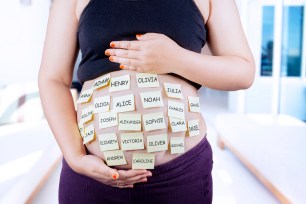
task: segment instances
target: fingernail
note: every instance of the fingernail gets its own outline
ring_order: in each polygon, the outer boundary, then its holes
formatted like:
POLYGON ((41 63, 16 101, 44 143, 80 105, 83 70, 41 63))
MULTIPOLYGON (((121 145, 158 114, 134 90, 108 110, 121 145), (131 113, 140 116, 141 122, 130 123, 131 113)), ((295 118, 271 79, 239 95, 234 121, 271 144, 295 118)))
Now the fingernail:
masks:
POLYGON ((136 34, 137 39, 138 38, 142 37, 142 34, 136 34))
POLYGON ((111 42, 110 45, 110 47, 114 48, 115 47, 115 43, 111 42))
POLYGON ((111 61, 115 60, 114 59, 113 56, 110 56, 109 59, 111 61))
POLYGON ((124 69, 126 67, 123 65, 118 66, 122 69, 124 69))
POLYGON ((110 55, 110 52, 109 51, 105 51, 105 55, 110 55))
POLYGON ((116 180, 117 180, 119 176, 118 173, 113 173, 112 176, 113 179, 116 180))

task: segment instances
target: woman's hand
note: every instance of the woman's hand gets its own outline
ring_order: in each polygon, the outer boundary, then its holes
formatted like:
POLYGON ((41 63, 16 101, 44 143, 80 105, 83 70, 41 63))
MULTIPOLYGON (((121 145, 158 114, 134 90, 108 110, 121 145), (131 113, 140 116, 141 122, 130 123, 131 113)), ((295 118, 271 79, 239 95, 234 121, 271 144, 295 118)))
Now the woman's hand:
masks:
POLYGON ((175 69, 178 57, 179 55, 184 49, 171 39, 164 34, 152 33, 147 33, 143 35, 135 35, 138 40, 134 41, 114 41, 110 43, 111 48, 106 50, 105 54, 109 56, 110 61, 120 63, 120 68, 140 72, 153 73, 160 74, 171 73, 169 72, 175 73, 175 69))
POLYGON ((147 182, 147 177, 152 176, 152 172, 145 170, 119 170, 113 169, 109 167, 99 158, 93 155, 82 155, 76 162, 75 168, 78 173, 85 175, 94 179, 104 184, 120 188, 132 188, 135 183, 143 182, 147 182))

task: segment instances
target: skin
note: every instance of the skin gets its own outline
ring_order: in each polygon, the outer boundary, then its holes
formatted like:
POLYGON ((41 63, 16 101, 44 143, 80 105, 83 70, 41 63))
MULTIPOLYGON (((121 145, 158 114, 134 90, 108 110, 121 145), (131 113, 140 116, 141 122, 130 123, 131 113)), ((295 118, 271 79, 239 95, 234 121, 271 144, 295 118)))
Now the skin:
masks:
MULTIPOLYGON (((213 56, 195 53, 182 48, 165 35, 156 33, 147 33, 137 37, 138 41, 121 41, 109 42, 115 45, 106 50, 112 61, 121 63, 126 70, 132 70, 162 74, 172 72, 179 74, 190 80, 210 88, 222 90, 236 90, 249 88, 253 82, 255 69, 254 61, 242 29, 236 5, 234 0, 195 0, 206 21, 208 36, 207 43, 213 56)), ((87 155, 78 131, 76 114, 70 90, 73 73, 73 69, 78 51, 76 35, 79 14, 89 0, 54 0, 50 14, 38 80, 41 100, 48 123, 63 154, 70 167, 76 172, 87 176, 107 185, 116 186, 118 181, 120 188, 132 188, 134 183, 146 181, 148 176, 152 175, 150 171, 144 170, 116 170, 105 165, 102 159, 94 155, 87 155)))

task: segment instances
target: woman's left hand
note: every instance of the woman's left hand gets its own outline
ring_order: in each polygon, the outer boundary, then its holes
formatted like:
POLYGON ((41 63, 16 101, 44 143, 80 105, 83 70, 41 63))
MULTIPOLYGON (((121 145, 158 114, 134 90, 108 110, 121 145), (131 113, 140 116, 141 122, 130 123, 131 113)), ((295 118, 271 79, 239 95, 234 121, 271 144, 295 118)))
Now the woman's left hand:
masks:
POLYGON ((120 68, 140 72, 161 74, 170 73, 170 72, 175 73, 175 70, 179 62, 178 61, 179 58, 184 49, 171 39, 164 34, 152 33, 148 33, 141 35, 136 35, 137 41, 114 41, 110 43, 111 48, 106 50, 105 54, 109 56, 109 61, 120 63, 120 68))

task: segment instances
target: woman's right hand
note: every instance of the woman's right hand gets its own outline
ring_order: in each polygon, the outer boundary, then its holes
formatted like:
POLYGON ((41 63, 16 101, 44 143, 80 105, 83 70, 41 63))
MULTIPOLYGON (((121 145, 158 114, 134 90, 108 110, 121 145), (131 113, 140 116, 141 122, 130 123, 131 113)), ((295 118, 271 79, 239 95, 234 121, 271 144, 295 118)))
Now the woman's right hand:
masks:
POLYGON ((105 164, 103 160, 98 157, 94 155, 82 155, 75 161, 74 170, 78 173, 85 175, 94 179, 106 185, 109 185, 114 187, 123 188, 133 188, 134 184, 142 182, 147 182, 147 177, 153 176, 151 172, 144 169, 142 170, 117 170, 109 167, 105 164))

